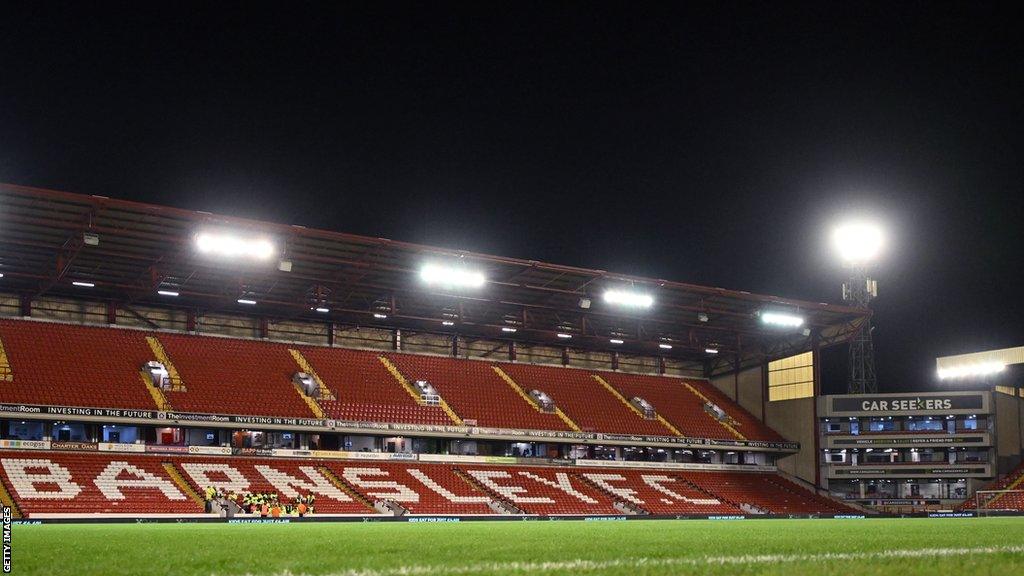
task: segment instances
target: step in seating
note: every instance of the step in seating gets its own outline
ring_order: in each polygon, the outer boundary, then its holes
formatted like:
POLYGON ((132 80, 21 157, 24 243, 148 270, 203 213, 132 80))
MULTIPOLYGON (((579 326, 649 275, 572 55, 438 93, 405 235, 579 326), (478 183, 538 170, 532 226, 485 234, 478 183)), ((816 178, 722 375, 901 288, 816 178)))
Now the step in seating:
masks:
POLYGON ((520 429, 553 430, 568 430, 566 425, 557 415, 539 412, 495 372, 489 363, 481 361, 460 360, 451 358, 402 354, 387 355, 405 375, 414 380, 422 379, 431 383, 457 414, 464 419, 476 420, 477 426, 520 429))
POLYGON ((699 438, 736 439, 729 431, 706 413, 703 407, 703 401, 684 386, 680 379, 658 376, 612 373, 602 373, 602 377, 626 397, 641 397, 650 402, 659 415, 665 418, 686 436, 699 438))
POLYGON ((92 454, 18 451, 0 451, 0 476, 12 498, 16 500, 23 514, 30 516, 37 513, 62 514, 103 513, 141 514, 190 514, 203 512, 203 506, 181 490, 162 467, 162 458, 154 456, 92 454))
POLYGON ((652 469, 440 463, 370 459, 347 460, 179 455, 141 455, 0 450, 0 480, 23 513, 89 514, 94 513, 169 514, 202 513, 202 504, 192 497, 210 486, 222 492, 250 493, 274 492, 286 500, 314 493, 317 514, 376 515, 375 503, 393 501, 410 514, 445 515, 494 514, 492 500, 506 501, 526 514, 551 515, 621 515, 633 512, 672 515, 741 513, 745 505, 767 513, 794 514, 850 512, 843 506, 771 474, 744 472, 703 472, 672 469, 652 469), (171 463, 184 484, 178 485, 163 463, 171 463))
POLYGON ((153 358, 142 331, 136 331, 21 320, 0 320, 0 334, 13 375, 10 381, 0 381, 0 402, 87 407, 97 407, 153 410, 157 407, 140 376, 140 368, 153 358))
POLYGON ((752 440, 773 441, 784 441, 783 437, 760 421, 755 416, 735 402, 713 385, 706 381, 694 379, 686 379, 686 382, 699 391, 713 403, 726 411, 730 417, 738 423, 736 429, 748 439, 752 440))
POLYGON ((313 418, 313 414, 292 383, 292 378, 298 367, 284 344, 229 338, 172 334, 159 334, 159 339, 187 388, 184 392, 170 391, 167 396, 173 407, 179 411, 229 414, 313 418))
POLYGON ((320 377, 332 390, 336 400, 321 400, 320 403, 329 418, 357 421, 442 425, 451 425, 452 421, 439 406, 428 406, 419 404, 385 367, 380 360, 380 353, 334 348, 300 347, 301 352, 320 377))
POLYGON ((497 365, 507 373, 525 390, 537 389, 543 391, 550 396, 558 407, 584 431, 595 431, 619 434, 632 434, 658 436, 672 436, 671 432, 658 422, 644 419, 625 403, 602 386, 589 372, 584 370, 532 365, 502 363, 497 365))

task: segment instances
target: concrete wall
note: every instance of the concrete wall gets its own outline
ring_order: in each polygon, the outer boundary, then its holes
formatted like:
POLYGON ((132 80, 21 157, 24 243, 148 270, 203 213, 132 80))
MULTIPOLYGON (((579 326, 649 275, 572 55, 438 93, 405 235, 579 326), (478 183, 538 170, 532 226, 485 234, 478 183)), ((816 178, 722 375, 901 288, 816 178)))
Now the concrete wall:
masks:
POLYGON ((799 453, 780 459, 777 463, 780 469, 814 484, 817 464, 815 447, 816 425, 813 415, 815 398, 801 398, 801 399, 767 402, 765 423, 777 431, 786 439, 799 442, 801 446, 799 453))
POLYGON ((1020 415, 1024 399, 1018 398, 998 392, 993 392, 996 425, 995 438, 998 470, 998 474, 1004 474, 1020 463, 1024 446, 1024 439, 1021 428, 1020 415))

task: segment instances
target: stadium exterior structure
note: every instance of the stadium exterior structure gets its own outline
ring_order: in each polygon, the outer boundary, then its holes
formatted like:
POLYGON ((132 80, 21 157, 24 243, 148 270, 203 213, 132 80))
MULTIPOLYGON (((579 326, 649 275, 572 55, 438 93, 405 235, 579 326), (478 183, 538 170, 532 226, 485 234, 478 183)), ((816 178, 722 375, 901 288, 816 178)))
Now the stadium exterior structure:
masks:
MULTIPOLYGON (((373 498, 359 482, 344 480, 350 468, 330 469, 335 459, 444 462, 481 497, 488 494, 504 514, 515 513, 520 487, 476 481, 458 466, 483 463, 514 468, 479 471, 485 476, 530 472, 514 466, 548 466, 626 515, 657 515, 624 495, 654 489, 669 515, 693 512, 704 494, 730 512, 772 514, 772 504, 756 505, 750 478, 767 473, 758 486, 794 498, 793 509, 808 513, 850 510, 819 493, 818 370, 813 368, 813 395, 769 402, 769 362, 808 352, 816 362, 822 348, 846 342, 870 314, 867 310, 741 292, 246 220, 105 198, 0 184, 0 315, 17 319, 0 321, 0 400, 5 504, 53 499, 36 488, 56 478, 74 499, 65 512, 104 502, 90 513, 110 513, 121 485, 174 495, 168 480, 188 498, 185 453, 226 466, 250 466, 249 458, 272 457, 262 466, 272 470, 306 458, 338 489, 376 509, 391 497, 373 498), (215 260, 194 250, 197 236, 210 231, 267 239, 273 256, 266 261, 215 260), (417 279, 421 265, 440 261, 483 272, 486 280, 478 291, 422 285, 417 279), (601 300, 606 291, 626 289, 654 297, 649 310, 622 309, 601 300), (764 312, 798 315, 803 326, 780 329, 761 321, 764 312), (160 383, 139 367, 152 362, 165 372, 160 383), (380 402, 350 399, 366 392, 393 396, 380 402), (647 465, 672 471, 667 474, 641 475, 647 465), (486 387, 473 398, 460 383, 486 387), (157 469, 147 454, 164 454, 157 469), (728 486, 748 496, 734 500, 728 486), (143 457, 131 470, 116 468, 143 457), (498 389, 514 400, 497 400, 498 389), (85 457, 103 451, 109 459, 85 457)), ((306 487, 320 482, 303 469, 295 482, 306 487)), ((556 480, 546 477, 532 489, 543 490, 556 480)))

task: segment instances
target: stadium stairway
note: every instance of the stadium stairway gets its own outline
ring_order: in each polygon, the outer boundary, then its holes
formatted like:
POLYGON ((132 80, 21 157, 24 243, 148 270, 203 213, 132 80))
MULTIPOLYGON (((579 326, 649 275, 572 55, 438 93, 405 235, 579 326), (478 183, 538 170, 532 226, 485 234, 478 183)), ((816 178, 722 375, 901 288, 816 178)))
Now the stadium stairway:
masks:
MULTIPOLYGON (((378 358, 388 371, 405 390, 410 394, 417 404, 426 405, 426 403, 419 393, 415 390, 410 381, 392 361, 387 355, 382 355, 378 358)), ((456 426, 463 426, 464 422, 447 403, 443 397, 439 393, 438 398, 439 406, 456 426)))
POLYGON ((153 359, 153 355, 141 331, 64 324, 27 320, 0 319, 0 334, 8 367, 6 380, 0 388, 0 402, 51 405, 152 410, 160 408, 149 390, 150 386, 139 380, 139 370, 144 363, 153 359))
POLYGON ((332 484, 350 497, 355 501, 360 503, 368 510, 376 510, 374 501, 360 493, 357 489, 344 479, 336 475, 331 468, 322 465, 317 468, 330 482, 332 484))
POLYGON ((527 512, 518 506, 506 495, 501 494, 482 483, 466 471, 458 467, 452 467, 452 472, 472 488, 488 495, 492 500, 495 505, 494 509, 500 513, 508 515, 515 514, 524 514, 527 512))
POLYGON ((13 518, 23 518, 20 508, 11 496, 5 479, 0 478, 0 504, 11 509, 13 518))
MULTIPOLYGON (((490 367, 514 392, 528 403, 538 413, 544 413, 542 409, 531 399, 517 382, 498 366, 494 365, 490 367)), ((578 425, 574 422, 560 409, 556 406, 553 413, 571 430, 578 432, 582 431, 578 425)))
POLYGON ((322 514, 373 515, 390 512, 376 505, 392 500, 412 514, 446 514, 617 515, 626 514, 685 515, 752 513, 806 514, 851 512, 774 474, 750 472, 710 472, 686 470, 492 464, 463 464, 367 459, 350 460, 182 455, 178 456, 113 453, 7 450, 0 452, 0 501, 16 505, 22 515, 49 514, 194 514, 202 512, 201 492, 209 485, 223 492, 249 493, 277 492, 286 500, 310 493, 317 495, 316 510, 322 514))
MULTIPOLYGON (((614 387, 598 374, 592 374, 593 378, 606 389, 623 404, 641 418, 645 418, 644 414, 635 406, 630 402, 614 387)), ((665 435, 684 436, 679 430, 667 421, 660 415, 656 415, 655 419, 665 427, 667 434, 665 435)))
POLYGON ((6 381, 8 382, 13 380, 13 373, 4 347, 2 338, 0 338, 0 381, 6 381))
POLYGON ((200 504, 205 504, 205 500, 184 477, 181 472, 173 462, 163 462, 162 465, 168 475, 181 491, 194 501, 200 504))

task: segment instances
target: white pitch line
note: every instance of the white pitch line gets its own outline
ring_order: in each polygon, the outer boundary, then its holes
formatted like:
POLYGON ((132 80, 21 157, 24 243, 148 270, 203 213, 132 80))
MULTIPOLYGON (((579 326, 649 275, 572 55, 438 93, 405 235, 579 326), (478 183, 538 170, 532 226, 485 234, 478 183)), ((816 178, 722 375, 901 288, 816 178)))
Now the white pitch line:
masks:
MULTIPOLYGON (((565 561, 537 562, 495 562, 456 566, 434 565, 412 565, 381 569, 350 570, 331 574, 326 576, 421 576, 483 574, 506 572, 541 573, 559 571, 570 571, 574 572, 597 571, 615 568, 642 568, 697 567, 805 562, 875 560, 915 558, 927 558, 1000 554, 1024 554, 1024 546, 997 546, 993 547, 908 549, 875 552, 845 552, 810 554, 778 554, 668 558, 629 558, 598 561, 581 559, 565 561)), ((286 571, 275 574, 275 576, 307 576, 286 571)))

